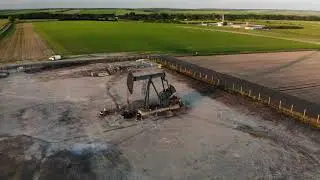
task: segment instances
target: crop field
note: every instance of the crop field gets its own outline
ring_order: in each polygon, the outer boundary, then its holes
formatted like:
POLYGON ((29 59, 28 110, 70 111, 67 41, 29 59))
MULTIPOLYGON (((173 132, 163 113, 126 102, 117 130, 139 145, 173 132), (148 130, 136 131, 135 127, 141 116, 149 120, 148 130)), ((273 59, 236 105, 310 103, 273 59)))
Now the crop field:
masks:
MULTIPOLYGON (((268 26, 295 26, 304 27, 301 29, 272 29, 268 31, 255 31, 235 28, 229 27, 200 27, 203 28, 207 28, 205 29, 228 31, 238 33, 246 33, 254 35, 268 36, 280 38, 289 38, 294 40, 298 40, 312 43, 316 44, 320 44, 320 22, 314 21, 291 21, 269 20, 270 21, 262 20, 251 20, 253 21, 247 20, 250 22, 256 24, 262 24, 268 26)), ((241 22, 244 23, 246 22, 241 22)))
POLYGON ((7 63, 19 61, 32 60, 44 60, 54 53, 46 46, 46 44, 34 30, 32 23, 21 23, 17 24, 13 32, 1 39, 0 44, 0 63, 7 63))
POLYGON ((20 14, 33 13, 37 13, 44 12, 53 13, 62 12, 67 10, 69 9, 23 9, 19 10, 14 9, 10 10, 0 10, 0 15, 15 15, 20 14))
POLYGON ((2 28, 8 21, 4 19, 0 19, 0 31, 2 28))
POLYGON ((80 12, 80 14, 110 14, 123 15, 127 13, 133 12, 137 14, 149 14, 152 12, 148 12, 143 10, 136 9, 136 10, 131 9, 133 10, 125 9, 81 9, 80 12))
POLYGON ((181 57, 181 59, 200 65, 204 67, 211 68, 219 72, 230 74, 239 78, 247 80, 291 95, 296 96, 314 103, 320 104, 320 78, 319 74, 320 64, 320 51, 302 51, 300 52, 265 53, 257 54, 229 55, 215 56, 191 57, 181 57))
POLYGON ((34 23, 38 32, 47 40, 50 46, 57 52, 63 54, 82 54, 108 52, 145 52, 160 53, 183 54, 193 54, 197 52, 201 55, 207 54, 224 53, 256 52, 259 51, 277 51, 303 49, 310 49, 319 48, 320 46, 311 44, 292 41, 275 39, 264 37, 257 37, 248 35, 236 34, 224 32, 214 32, 183 28, 178 25, 172 24, 125 22, 119 22, 115 23, 111 22, 73 21, 66 21, 62 22, 44 22, 34 23))
POLYGON ((177 13, 190 14, 264 14, 269 15, 269 14, 288 15, 297 15, 306 16, 310 15, 315 16, 320 16, 320 12, 318 11, 309 11, 289 10, 261 10, 257 9, 257 10, 235 10, 229 9, 231 10, 225 9, 206 9, 186 10, 181 10, 170 9, 166 10, 159 10, 159 12, 163 12, 175 14, 177 13))

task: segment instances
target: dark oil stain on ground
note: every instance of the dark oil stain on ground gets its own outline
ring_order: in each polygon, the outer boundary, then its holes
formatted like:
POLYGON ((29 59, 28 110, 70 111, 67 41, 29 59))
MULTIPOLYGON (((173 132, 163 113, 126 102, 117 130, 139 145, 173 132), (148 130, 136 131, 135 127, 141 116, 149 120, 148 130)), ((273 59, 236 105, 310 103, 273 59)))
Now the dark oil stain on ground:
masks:
POLYGON ((35 178, 39 180, 78 180, 113 179, 128 179, 128 176, 131 170, 131 166, 128 161, 118 149, 116 146, 110 145, 106 146, 109 148, 103 150, 101 149, 94 150, 89 148, 78 152, 70 150, 62 150, 47 156, 48 149, 51 145, 44 141, 24 135, 16 136, 4 136, 0 136, 0 180, 34 180, 35 178))

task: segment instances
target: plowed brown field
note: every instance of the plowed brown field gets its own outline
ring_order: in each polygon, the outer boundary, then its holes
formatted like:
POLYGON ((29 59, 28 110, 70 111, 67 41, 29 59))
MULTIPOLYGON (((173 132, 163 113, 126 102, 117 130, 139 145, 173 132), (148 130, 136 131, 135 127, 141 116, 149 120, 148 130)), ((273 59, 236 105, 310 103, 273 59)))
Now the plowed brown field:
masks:
POLYGON ((180 57, 180 59, 205 67, 213 69, 217 71, 235 76, 239 78, 247 80, 291 95, 296 96, 314 103, 320 103, 320 78, 319 74, 320 64, 320 51, 302 51, 300 52, 263 53, 255 54, 227 55, 216 56, 186 57, 180 57))
POLYGON ((54 53, 46 44, 41 38, 34 30, 32 23, 24 23, 22 24, 17 24, 14 33, 11 35, 6 37, 0 41, 0 63, 6 63, 20 61, 25 61, 44 60, 54 53))

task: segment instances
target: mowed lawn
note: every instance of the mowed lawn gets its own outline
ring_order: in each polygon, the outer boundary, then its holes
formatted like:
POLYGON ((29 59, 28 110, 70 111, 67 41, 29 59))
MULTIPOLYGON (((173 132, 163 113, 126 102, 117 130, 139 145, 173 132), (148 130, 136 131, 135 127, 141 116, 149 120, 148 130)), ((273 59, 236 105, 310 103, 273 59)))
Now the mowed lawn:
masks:
POLYGON ((146 52, 161 53, 184 54, 192 54, 197 52, 201 55, 207 54, 248 52, 303 49, 319 48, 319 46, 310 44, 292 41, 245 35, 222 32, 206 31, 194 29, 190 29, 180 28, 181 25, 173 24, 144 23, 134 22, 109 22, 87 21, 54 21, 52 22, 40 22, 34 23, 37 31, 46 39, 49 44, 57 53, 66 54, 80 54, 110 52, 146 52))

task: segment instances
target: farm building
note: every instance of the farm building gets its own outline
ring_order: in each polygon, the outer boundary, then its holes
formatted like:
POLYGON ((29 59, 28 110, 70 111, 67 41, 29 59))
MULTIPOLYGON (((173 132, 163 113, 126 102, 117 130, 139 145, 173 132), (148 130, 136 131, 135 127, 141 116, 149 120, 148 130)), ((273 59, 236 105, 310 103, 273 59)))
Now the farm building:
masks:
POLYGON ((230 26, 234 28, 240 28, 244 26, 240 24, 234 24, 232 25, 230 26))
POLYGON ((219 22, 218 21, 217 26, 220 27, 224 26, 224 24, 223 26, 224 22, 219 22))
POLYGON ((265 26, 263 25, 248 25, 250 26, 246 26, 245 29, 248 30, 260 30, 265 28, 265 26))

